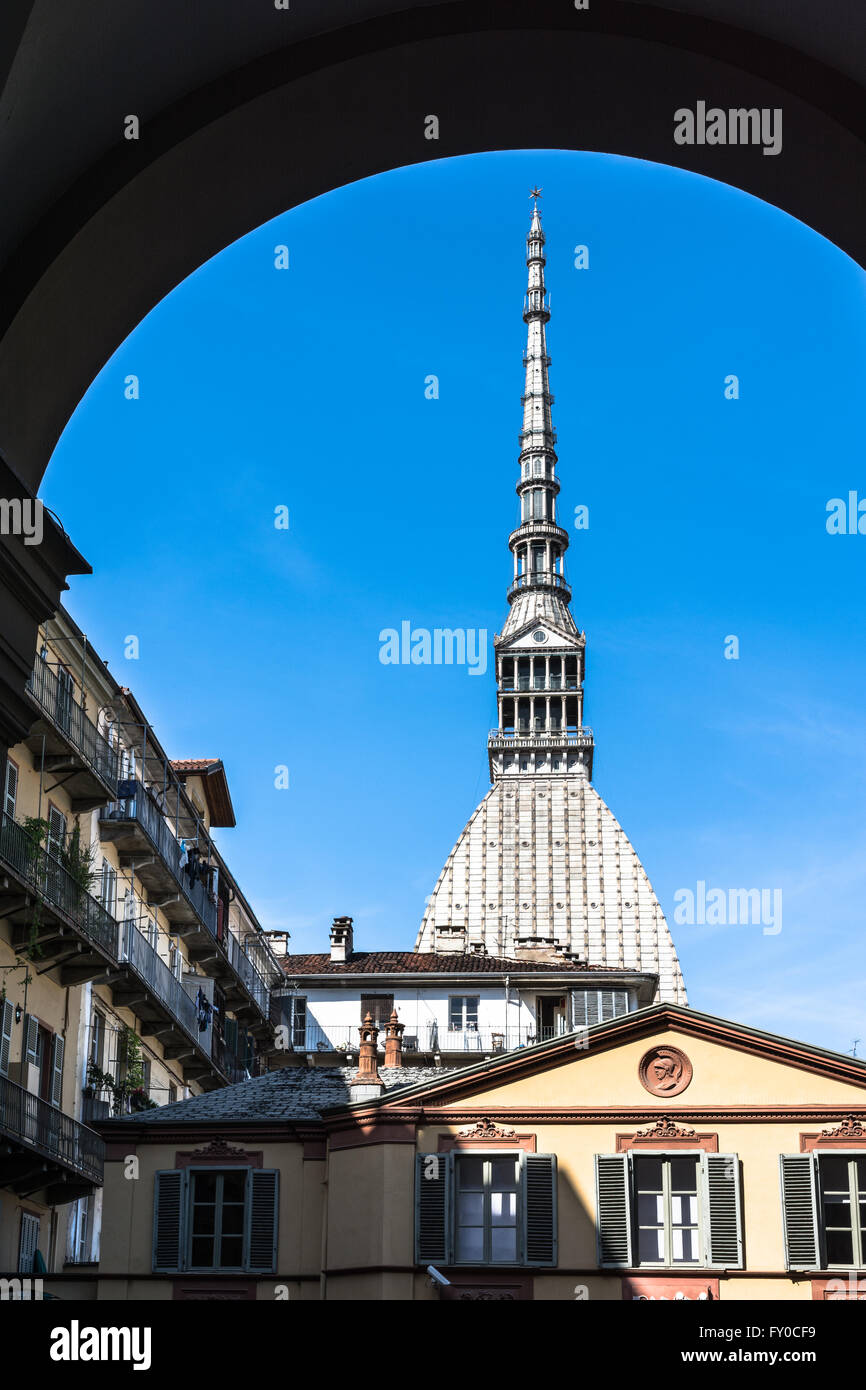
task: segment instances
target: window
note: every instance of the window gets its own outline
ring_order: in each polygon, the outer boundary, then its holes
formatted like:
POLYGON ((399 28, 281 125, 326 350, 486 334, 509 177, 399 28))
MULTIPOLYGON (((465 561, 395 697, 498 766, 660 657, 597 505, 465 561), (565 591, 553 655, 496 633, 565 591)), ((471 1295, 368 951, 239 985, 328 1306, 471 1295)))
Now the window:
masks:
POLYGON ((369 1012, 376 1026, 382 1027, 387 1023, 394 1008, 394 994, 361 994, 360 1018, 362 1023, 369 1012))
POLYGON ((106 1025, 104 1016, 98 1011, 94 1011, 92 1019, 89 1057, 89 1061, 102 1071, 104 1054, 106 1025))
POLYGON ((115 912, 116 889, 117 877, 116 870, 104 859, 101 867, 100 899, 101 905, 113 916, 115 912))
POLYGON ((556 1156, 522 1151, 488 1150, 481 1152, 457 1152, 438 1154, 419 1154, 416 1158, 416 1262, 484 1266, 556 1265, 556 1156))
POLYGON ((671 1156, 645 1156, 634 1159, 634 1179, 637 1213, 637 1263, 665 1265, 696 1264, 700 1258, 698 1211, 699 1160, 697 1155, 671 1156))
POLYGON ((736 1155, 689 1151, 671 1152, 633 1150, 620 1154, 596 1155, 597 1225, 600 1266, 649 1266, 675 1268, 686 1266, 737 1268, 742 1267, 742 1231, 739 1161, 736 1155))
POLYGON ((39 1215, 21 1210, 21 1215, 18 1262, 18 1273, 29 1274, 33 1272, 35 1255, 37 1250, 40 1234, 40 1219, 39 1215))
POLYGON ((474 1032, 478 1030, 479 996, 451 996, 449 1000, 449 1030, 456 1032, 474 1032))
POLYGON ((866 1151, 836 1151, 781 1156, 783 1216, 787 1264, 792 1269, 837 1268, 852 1269, 863 1268, 866 1255, 866 1151))
POLYGON ((278 1170, 238 1167, 222 1169, 201 1167, 158 1171, 155 1175, 154 1204, 153 1272, 176 1272, 188 1270, 271 1272, 276 1268, 278 1170))
POLYGON ((518 1256, 517 1203, 519 1188, 519 1154, 499 1155, 488 1158, 465 1154, 456 1157, 455 1259, 457 1263, 487 1264, 494 1263, 515 1264, 518 1256))
POLYGON ((59 859, 65 843, 66 835, 66 817, 53 805, 49 803, 49 814, 48 819, 49 825, 46 844, 47 850, 55 859, 59 859))
POLYGON ((0 1076, 8 1076, 10 1060, 14 1014, 14 1007, 7 997, 0 1000, 0 1076))
POLYGON ((8 818, 15 819, 16 807, 18 783, 18 766, 9 758, 6 763, 3 810, 8 818))
POLYGON ((70 1262, 78 1264, 91 1262, 92 1256, 92 1208, 93 1196, 89 1195, 78 1200, 72 1208, 69 1238, 69 1256, 70 1262))

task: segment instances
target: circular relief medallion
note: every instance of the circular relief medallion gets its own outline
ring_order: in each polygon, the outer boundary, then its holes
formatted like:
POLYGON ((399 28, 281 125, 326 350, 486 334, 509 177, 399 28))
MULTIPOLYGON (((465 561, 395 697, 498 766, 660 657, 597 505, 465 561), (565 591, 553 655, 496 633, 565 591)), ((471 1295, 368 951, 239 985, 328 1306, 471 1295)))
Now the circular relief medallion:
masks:
POLYGON ((676 1047, 668 1046, 659 1046, 645 1053, 639 1064, 639 1079, 646 1090, 655 1096, 666 1097, 678 1095, 686 1089, 691 1081, 693 1072, 692 1065, 686 1054, 676 1047))
POLYGON ((547 633, 541 630, 535 630, 532 635, 534 642, 543 643, 547 641, 547 633))

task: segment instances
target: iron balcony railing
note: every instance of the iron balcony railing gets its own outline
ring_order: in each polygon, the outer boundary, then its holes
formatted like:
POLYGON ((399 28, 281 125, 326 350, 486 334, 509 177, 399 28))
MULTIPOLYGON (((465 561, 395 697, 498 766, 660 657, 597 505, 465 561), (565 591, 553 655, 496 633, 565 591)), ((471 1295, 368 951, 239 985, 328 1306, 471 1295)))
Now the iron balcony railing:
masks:
POLYGON ((225 943, 230 963, 263 1014, 268 1017, 270 992, 267 985, 235 936, 229 932, 225 943))
POLYGON ((45 660, 37 659, 27 683, 27 689, 44 715, 60 732, 86 764, 112 792, 116 792, 119 750, 112 747, 83 710, 73 699, 70 689, 60 681, 57 674, 45 660))
POLYGON ((100 903, 77 882, 59 860, 52 855, 7 814, 3 813, 0 829, 0 857, 37 895, 72 921, 77 930, 113 958, 117 957, 118 929, 116 920, 100 903))
POLYGON ((507 592, 508 601, 521 590, 536 586, 554 588, 560 591, 570 600, 572 590, 564 576, 552 571, 530 570, 525 573, 519 575, 514 579, 507 592))
POLYGON ((0 1077, 0 1132, 21 1141, 42 1154, 62 1164, 98 1184, 102 1183, 105 1146, 101 1138, 94 1132, 57 1108, 4 1077, 0 1077))
POLYGON ((120 957, 163 1004, 194 1041, 200 1043, 197 1012, 194 1000, 151 944, 131 920, 123 924, 120 957))
POLYGON ((153 798, 140 783, 136 783, 136 794, 118 800, 100 810, 100 821, 134 821, 141 827, 207 930, 216 937, 217 908, 201 879, 192 880, 181 864, 182 852, 180 844, 172 832, 153 798))
POLYGON ((212 1042, 211 1054, 215 1063, 232 1084, 249 1079, 264 1073, 263 1060, 255 1054, 240 1055, 231 1049, 228 1043, 214 1035, 212 1042))
POLYGON ((220 935, 218 931, 218 909, 201 879, 192 880, 181 863, 182 853, 181 847, 152 797, 137 781, 135 795, 113 802, 100 811, 100 821, 134 821, 141 827, 206 929, 223 947, 234 970, 266 1018, 269 1006, 269 987, 252 961, 237 940, 227 929, 220 935))
MULTIPOLYGON (((454 1029, 427 1022, 414 1028, 406 1024, 402 1042, 402 1053, 488 1053, 522 1048, 557 1035, 557 1030, 528 1027, 503 1029, 454 1029)), ((328 1026, 310 1022, 289 1029, 289 1040, 293 1051, 314 1052, 358 1052, 360 1027, 347 1025, 328 1026)), ((379 1022, 378 1051, 384 1052, 386 1023, 379 1022)))

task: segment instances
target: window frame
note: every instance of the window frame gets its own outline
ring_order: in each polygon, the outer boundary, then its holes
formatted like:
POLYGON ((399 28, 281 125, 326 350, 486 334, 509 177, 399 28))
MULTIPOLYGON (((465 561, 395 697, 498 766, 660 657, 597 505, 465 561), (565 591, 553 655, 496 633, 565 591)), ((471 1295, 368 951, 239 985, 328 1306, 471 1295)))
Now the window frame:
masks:
POLYGON ((523 1263, 526 1244, 524 1205, 525 1169, 521 1150, 485 1148, 484 1150, 462 1150, 453 1152, 452 1207, 452 1262, 455 1267, 512 1268, 523 1263), (494 1260, 490 1253, 493 1230, 489 1201, 492 1192, 488 1178, 488 1168, 498 1158, 514 1159, 517 1167, 516 1183, 513 1190, 515 1195, 515 1260, 494 1260), (468 1160, 480 1160, 482 1164, 482 1228, 483 1254, 482 1259, 461 1259, 458 1255, 459 1207, 460 1183, 459 1174, 460 1164, 468 1160))
MULTIPOLYGON (((186 1229, 184 1245, 184 1266, 186 1272, 220 1274, 245 1272, 248 1261, 250 1204, 252 1195, 251 1170, 247 1165, 189 1166, 188 1186, 186 1196, 186 1229), (237 1265, 194 1265, 192 1258, 192 1245, 194 1238, 195 1184, 197 1175, 215 1176, 219 1185, 227 1172, 243 1172, 244 1179, 243 1215, 241 1237, 241 1263, 237 1265)), ((215 1202, 214 1231, 212 1237, 215 1249, 217 1240, 222 1240, 222 1202, 215 1202)))
POLYGON ((481 995, 449 994, 448 999, 448 1024, 447 1031, 462 1034, 477 1034, 480 1030, 479 1023, 481 995), (467 1010, 466 1006, 469 1001, 474 1001, 475 1007, 475 1021, 474 1026, 467 1026, 467 1010), (459 1000, 461 1004, 460 1021, 456 1026, 453 1020, 453 1007, 459 1000))
POLYGON ((815 1168, 814 1193, 820 1252, 823 1267, 829 1270, 866 1269, 866 1239, 863 1235, 860 1220, 854 1222, 854 1211, 860 1216, 860 1200, 866 1202, 866 1181, 861 1190, 856 1173, 856 1159, 866 1160, 866 1149, 828 1149, 813 1149, 815 1168), (852 1259, 848 1261, 830 1261, 828 1257, 827 1226, 824 1209, 825 1184, 822 1173, 822 1159, 830 1158, 846 1160, 848 1171, 848 1205, 852 1246, 852 1259))
POLYGON ((657 1150, 629 1150, 629 1179, 631 1188, 633 1256, 635 1268, 675 1270, 700 1268, 704 1267, 707 1213, 704 1209, 702 1149, 657 1150), (635 1165, 637 1160, 660 1159, 662 1163, 663 1234, 665 1259, 659 1260, 644 1260, 640 1258, 640 1234, 642 1229, 656 1229, 652 1227, 642 1227, 639 1218, 639 1198, 638 1177, 635 1165), (698 1252, 698 1260, 676 1261, 672 1258, 672 1239, 674 1227, 671 1205, 674 1194, 671 1189, 671 1163, 678 1158, 695 1158, 695 1185, 696 1221, 694 1226, 680 1227, 695 1231, 695 1246, 698 1252))

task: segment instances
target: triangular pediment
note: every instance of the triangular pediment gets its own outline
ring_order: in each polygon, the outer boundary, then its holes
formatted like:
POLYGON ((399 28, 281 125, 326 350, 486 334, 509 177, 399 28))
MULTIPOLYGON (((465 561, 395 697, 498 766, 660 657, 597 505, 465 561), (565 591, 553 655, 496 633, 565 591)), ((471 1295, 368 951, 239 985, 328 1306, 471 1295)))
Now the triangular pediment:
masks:
POLYGON ((389 1095, 376 1104, 375 1111, 454 1110, 455 1118, 478 1109, 507 1112, 585 1110, 593 1115, 615 1110, 669 1114, 741 1108, 758 1111, 826 1108, 828 1113, 866 1107, 866 1065, 862 1061, 706 1015, 684 1007, 666 1004, 654 1006, 536 1046, 512 1052, 498 1058, 389 1095), (667 1063, 672 1057, 674 1080, 668 1084, 667 1063))
POLYGON ((561 652, 564 648, 575 652, 584 644, 575 638, 574 633, 561 629, 551 622, 534 619, 524 625, 504 641, 500 638, 496 643, 497 649, 501 654, 511 651, 527 651, 536 650, 540 652, 551 650, 561 652))

